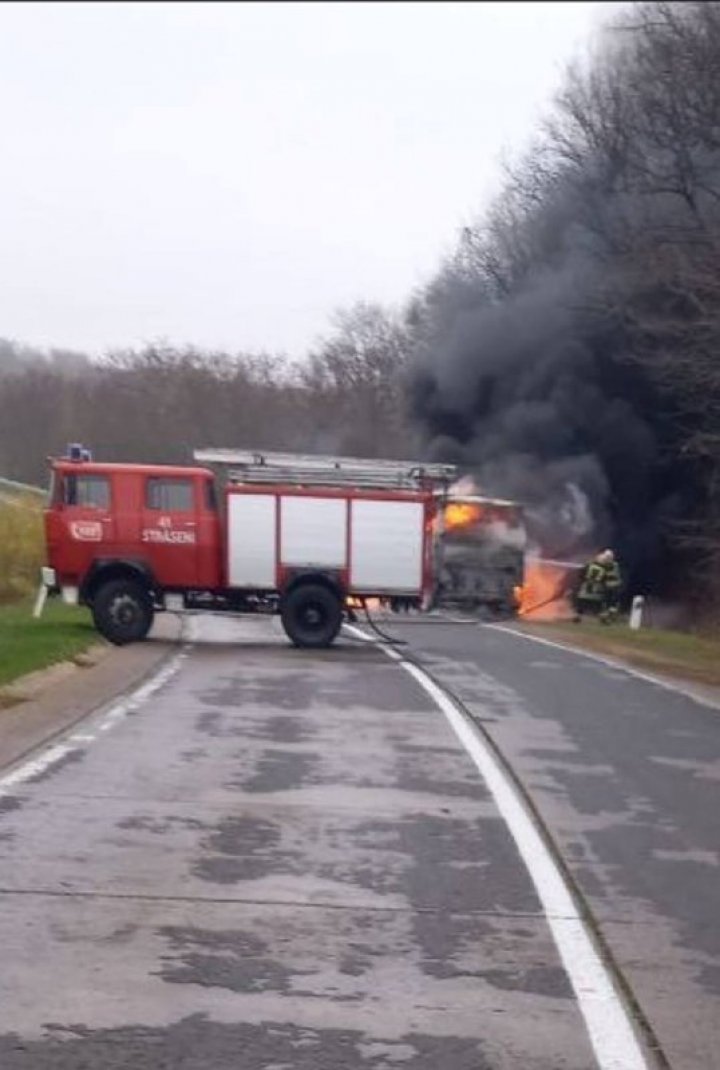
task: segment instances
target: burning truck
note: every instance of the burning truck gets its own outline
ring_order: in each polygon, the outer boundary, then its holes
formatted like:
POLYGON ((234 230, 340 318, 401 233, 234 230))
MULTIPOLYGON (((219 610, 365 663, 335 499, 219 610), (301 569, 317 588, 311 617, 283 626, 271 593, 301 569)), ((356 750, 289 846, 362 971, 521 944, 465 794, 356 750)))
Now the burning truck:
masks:
POLYGON ((501 617, 514 615, 519 607, 524 583, 527 537, 522 508, 517 502, 487 497, 457 488, 448 493, 436 517, 436 605, 464 611, 486 613, 501 617))

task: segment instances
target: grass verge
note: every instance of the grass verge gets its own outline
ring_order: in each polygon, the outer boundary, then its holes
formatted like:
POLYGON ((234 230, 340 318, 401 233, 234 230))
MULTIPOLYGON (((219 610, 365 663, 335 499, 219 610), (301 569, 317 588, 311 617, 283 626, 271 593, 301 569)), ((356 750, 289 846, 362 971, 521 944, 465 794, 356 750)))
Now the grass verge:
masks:
POLYGON ((38 620, 32 618, 32 602, 0 606, 0 687, 25 674, 73 657, 97 641, 98 637, 92 625, 88 609, 68 606, 54 598, 47 603, 43 616, 38 620))
POLYGON ((585 620, 582 624, 560 623, 523 623, 523 629, 534 634, 618 658, 636 667, 704 684, 720 686, 720 636, 704 635, 668 630, 645 628, 635 631, 623 624, 605 626, 597 622, 585 620))

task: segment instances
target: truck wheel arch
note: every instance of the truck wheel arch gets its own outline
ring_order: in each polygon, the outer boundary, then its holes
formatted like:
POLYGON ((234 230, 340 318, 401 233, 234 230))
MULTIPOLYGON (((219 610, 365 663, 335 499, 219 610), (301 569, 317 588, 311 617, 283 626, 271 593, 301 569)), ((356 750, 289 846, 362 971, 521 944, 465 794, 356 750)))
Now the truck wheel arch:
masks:
POLYGON ((294 590, 300 586, 307 585, 324 586, 335 595, 343 603, 345 598, 345 592, 339 574, 310 569, 293 571, 284 584, 281 591, 281 599, 286 597, 294 590))
POLYGON ((146 590, 150 599, 154 601, 155 580, 151 571, 145 563, 131 560, 114 559, 95 562, 84 579, 80 593, 80 598, 83 603, 92 606, 93 600, 100 587, 111 581, 123 579, 131 580, 142 585, 146 590))

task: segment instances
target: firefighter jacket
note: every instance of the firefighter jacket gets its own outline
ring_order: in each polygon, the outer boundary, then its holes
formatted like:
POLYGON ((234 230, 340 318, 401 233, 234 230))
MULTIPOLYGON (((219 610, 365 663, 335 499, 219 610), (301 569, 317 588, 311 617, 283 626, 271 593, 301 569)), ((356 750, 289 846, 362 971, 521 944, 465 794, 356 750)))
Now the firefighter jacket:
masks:
POLYGON ((604 583, 607 590, 613 593, 617 592, 620 588, 622 584, 620 570, 616 561, 603 566, 605 575, 604 578, 604 583))
POLYGON ((603 598, 605 586, 605 567, 597 561, 591 561, 586 567, 582 581, 578 593, 578 597, 585 601, 596 601, 600 602, 603 598))

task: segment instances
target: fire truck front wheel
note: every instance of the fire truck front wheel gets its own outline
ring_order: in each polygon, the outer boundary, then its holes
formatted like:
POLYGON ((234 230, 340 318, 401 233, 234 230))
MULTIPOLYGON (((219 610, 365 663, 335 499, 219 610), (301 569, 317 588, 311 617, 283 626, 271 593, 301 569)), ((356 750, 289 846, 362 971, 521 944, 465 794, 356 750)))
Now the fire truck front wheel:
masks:
POLYGON ((333 590, 321 584, 303 583, 294 588, 284 597, 281 607, 281 617, 284 630, 295 646, 306 648, 322 648, 331 645, 338 633, 342 624, 343 608, 341 599, 333 590))
POLYGON ((123 645, 145 639, 152 625, 154 613, 151 601, 142 584, 131 579, 115 579, 103 584, 93 598, 92 609, 95 626, 102 636, 115 645, 123 645))

